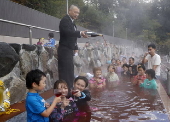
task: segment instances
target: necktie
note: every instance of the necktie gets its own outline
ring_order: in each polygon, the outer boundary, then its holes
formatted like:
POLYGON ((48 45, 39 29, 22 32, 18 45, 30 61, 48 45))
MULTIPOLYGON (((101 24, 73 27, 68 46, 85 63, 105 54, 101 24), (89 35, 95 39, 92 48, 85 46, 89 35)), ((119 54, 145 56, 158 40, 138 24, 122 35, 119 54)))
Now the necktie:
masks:
POLYGON ((77 28, 74 22, 73 23, 75 31, 77 30, 77 28))

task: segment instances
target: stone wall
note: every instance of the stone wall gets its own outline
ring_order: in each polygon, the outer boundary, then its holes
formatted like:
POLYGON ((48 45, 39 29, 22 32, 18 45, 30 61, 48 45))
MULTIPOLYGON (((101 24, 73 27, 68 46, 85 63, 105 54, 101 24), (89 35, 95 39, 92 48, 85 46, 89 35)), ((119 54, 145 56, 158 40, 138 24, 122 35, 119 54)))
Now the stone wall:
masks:
MULTIPOLYGON (((47 84, 45 91, 50 89, 52 88, 54 83, 58 78, 58 69, 57 50, 57 46, 54 48, 44 47, 35 45, 19 44, 8 44, 4 42, 0 42, 0 78, 4 83, 6 88, 9 88, 11 95, 11 104, 13 104, 22 100, 25 99, 26 94, 27 92, 25 78, 26 75, 30 70, 38 68, 39 69, 46 73, 47 77, 46 85, 47 84)), ((74 56, 75 72, 75 76, 79 75, 80 73, 84 73, 91 72, 93 67, 101 66, 105 64, 109 60, 114 57, 115 58, 119 58, 120 54, 124 54, 131 49, 132 51, 132 47, 124 47, 112 45, 109 45, 105 46, 101 44, 102 45, 94 45, 96 44, 86 47, 88 48, 81 47, 79 51, 78 56, 74 56)))

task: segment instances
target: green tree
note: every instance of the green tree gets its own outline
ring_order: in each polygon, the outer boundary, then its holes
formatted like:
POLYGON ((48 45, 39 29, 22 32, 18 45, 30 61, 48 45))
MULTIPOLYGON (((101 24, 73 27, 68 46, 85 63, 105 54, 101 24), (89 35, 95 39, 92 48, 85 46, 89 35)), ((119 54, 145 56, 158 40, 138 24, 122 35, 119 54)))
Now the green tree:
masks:
POLYGON ((160 27, 155 30, 159 41, 165 41, 169 39, 170 37, 169 32, 170 34, 170 27, 169 29, 170 24, 170 20, 169 22, 170 16, 170 4, 169 0, 163 0, 159 1, 155 1, 154 3, 154 6, 152 7, 152 11, 151 15, 153 19, 154 18, 158 20, 158 21, 161 25, 160 27), (153 12, 155 11, 158 13, 153 12))

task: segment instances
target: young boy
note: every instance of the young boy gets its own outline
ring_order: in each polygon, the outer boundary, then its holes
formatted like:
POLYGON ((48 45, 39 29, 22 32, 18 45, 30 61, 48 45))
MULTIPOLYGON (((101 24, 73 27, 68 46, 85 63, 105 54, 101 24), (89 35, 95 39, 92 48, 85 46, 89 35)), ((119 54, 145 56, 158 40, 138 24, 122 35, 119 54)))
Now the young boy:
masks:
POLYGON ((61 99, 60 97, 55 97, 53 102, 52 103, 50 107, 45 101, 38 93, 40 91, 44 90, 44 89, 46 85, 45 83, 46 79, 46 75, 41 71, 37 69, 29 72, 26 76, 26 87, 28 88, 29 92, 27 93, 26 102, 27 118, 27 122, 49 122, 49 116, 55 107, 57 103, 58 103, 62 100, 61 99))

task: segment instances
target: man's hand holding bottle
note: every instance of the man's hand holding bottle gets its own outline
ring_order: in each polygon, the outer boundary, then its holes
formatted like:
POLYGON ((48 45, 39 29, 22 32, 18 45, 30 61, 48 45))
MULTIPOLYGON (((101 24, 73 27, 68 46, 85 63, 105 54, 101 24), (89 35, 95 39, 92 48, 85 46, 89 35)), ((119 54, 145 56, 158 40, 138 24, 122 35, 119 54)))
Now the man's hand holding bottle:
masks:
POLYGON ((88 38, 88 35, 85 33, 88 31, 81 31, 80 34, 82 37, 87 38, 88 38))
POLYGON ((104 35, 93 32, 85 31, 81 31, 81 36, 85 38, 92 37, 102 36, 104 35))

